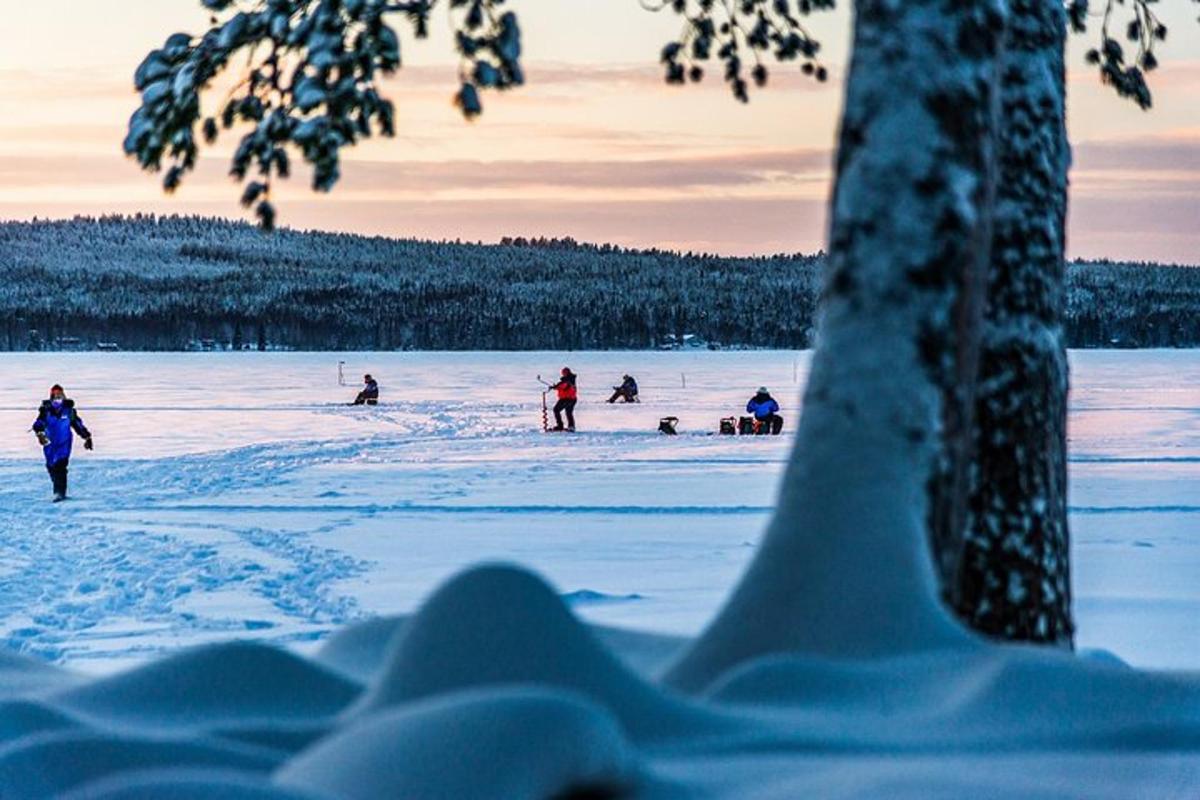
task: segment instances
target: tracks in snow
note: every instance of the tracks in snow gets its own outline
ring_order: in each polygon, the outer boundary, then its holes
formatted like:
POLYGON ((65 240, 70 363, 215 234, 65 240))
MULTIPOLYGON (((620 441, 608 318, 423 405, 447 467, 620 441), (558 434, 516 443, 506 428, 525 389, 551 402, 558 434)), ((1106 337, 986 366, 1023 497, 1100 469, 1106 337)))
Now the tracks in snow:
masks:
MULTIPOLYGON (((338 590, 371 566, 335 547, 336 532, 362 518, 389 513, 468 514, 762 514, 767 507, 695 505, 465 504, 472 462, 492 472, 500 461, 527 469, 548 456, 571 451, 582 442, 517 431, 481 413, 458 408, 451 413, 402 420, 364 437, 355 417, 347 418, 347 440, 289 442, 154 459, 78 459, 72 469, 72 488, 78 498, 57 506, 48 503, 48 483, 36 459, 0 462, 0 646, 58 661, 143 656, 177 645, 251 630, 256 638, 279 641, 318 637, 362 613, 354 598, 338 590), (404 462, 435 478, 445 469, 447 486, 423 489, 420 502, 347 502, 334 487, 317 493, 301 485, 294 503, 284 500, 299 472, 343 465, 369 467, 404 462), (503 436, 523 452, 487 444, 481 457, 479 444, 503 436)), ((597 432, 582 439, 603 450, 605 457, 643 466, 698 463, 761 464, 778 462, 778 454, 762 448, 760 458, 682 458, 665 452, 663 461, 624 455, 643 452, 646 435, 597 432)))
POLYGON ((271 530, 210 513, 192 519, 165 522, 157 517, 160 509, 285 479, 289 472, 312 464, 356 458, 362 446, 319 443, 243 449, 208 455, 148 461, 99 461, 73 468, 73 484, 83 498, 49 505, 44 478, 28 463, 0 466, 0 533, 5 544, 0 559, 0 642, 11 649, 59 661, 98 655, 111 658, 153 652, 175 637, 254 630, 260 638, 292 639, 318 636, 360 614, 354 599, 336 592, 337 581, 361 574, 369 566, 319 542, 330 528, 271 530), (198 600, 203 594, 224 591, 253 595, 271 610, 270 620, 247 620, 198 600))

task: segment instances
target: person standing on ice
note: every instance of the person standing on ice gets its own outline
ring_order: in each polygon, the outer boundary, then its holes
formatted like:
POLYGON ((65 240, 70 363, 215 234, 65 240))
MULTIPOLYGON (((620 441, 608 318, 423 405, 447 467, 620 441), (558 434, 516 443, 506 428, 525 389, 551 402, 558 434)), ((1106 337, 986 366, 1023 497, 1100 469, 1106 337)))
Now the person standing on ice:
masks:
POLYGON ((754 415, 757 424, 755 433, 777 435, 782 431, 783 419, 778 413, 780 407, 776 400, 771 396, 766 387, 759 387, 758 391, 747 403, 746 411, 754 415))
POLYGON ((52 481, 55 503, 67 499, 67 474, 74 433, 78 433, 84 440, 84 449, 93 450, 93 437, 75 410, 74 401, 67 399, 62 386, 56 384, 50 388, 50 397, 43 401, 32 429, 43 448, 47 469, 52 481))
POLYGON ((558 431, 563 431, 563 413, 565 412, 567 423, 566 431, 575 432, 575 422, 573 412, 577 402, 578 393, 577 388, 577 375, 572 372, 569 367, 564 367, 561 371, 561 376, 559 381, 549 388, 556 391, 558 400, 553 408, 556 424, 553 430, 558 431))
POLYGON ((353 405, 378 405, 379 389, 378 384, 370 374, 365 374, 363 379, 364 381, 364 387, 357 395, 353 405))

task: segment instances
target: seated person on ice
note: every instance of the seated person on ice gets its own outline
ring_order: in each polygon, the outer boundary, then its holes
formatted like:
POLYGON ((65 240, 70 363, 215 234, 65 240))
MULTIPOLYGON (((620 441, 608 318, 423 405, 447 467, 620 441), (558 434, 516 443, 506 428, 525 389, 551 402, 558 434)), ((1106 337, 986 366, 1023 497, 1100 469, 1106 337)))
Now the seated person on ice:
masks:
POLYGON ((577 402, 577 375, 571 372, 568 366, 561 369, 561 379, 549 388, 556 391, 558 399, 553 409, 556 425, 552 430, 559 431, 564 431, 562 412, 566 414, 567 424, 566 431, 575 432, 575 423, 573 412, 577 402))
POLYGON ((356 405, 377 405, 379 394, 379 388, 377 383, 370 374, 366 374, 363 379, 364 381, 364 386, 363 390, 359 392, 353 404, 356 405))
POLYGON ((55 384, 50 390, 50 397, 42 402, 32 429, 43 448, 47 469, 52 481, 55 503, 67 498, 67 484, 68 464, 72 448, 73 432, 84 438, 84 449, 93 450, 92 436, 76 412, 73 401, 66 398, 62 385, 55 384))
POLYGON ((783 419, 778 413, 780 408, 776 400, 771 396, 766 387, 760 387, 757 392, 747 403, 746 411, 754 416, 755 422, 755 433, 777 435, 782 431, 783 419))
POLYGON ((626 403, 638 402, 638 387, 636 381, 631 375, 625 374, 622 382, 620 386, 614 386, 614 392, 607 402, 611 404, 616 402, 620 398, 626 403))

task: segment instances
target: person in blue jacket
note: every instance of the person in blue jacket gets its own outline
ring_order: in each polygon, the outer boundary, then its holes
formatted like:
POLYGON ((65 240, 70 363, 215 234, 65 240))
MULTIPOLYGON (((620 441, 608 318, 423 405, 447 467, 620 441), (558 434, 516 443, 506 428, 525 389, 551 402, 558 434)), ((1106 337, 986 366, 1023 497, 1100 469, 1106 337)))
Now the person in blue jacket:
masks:
POLYGON ((56 384, 50 388, 50 397, 42 402, 32 428, 43 448, 47 468, 52 481, 55 503, 66 499, 68 464, 72 449, 73 433, 77 433, 84 439, 84 449, 93 450, 92 436, 75 410, 74 401, 67 399, 62 386, 56 384))
POLYGON ((377 382, 369 373, 364 376, 364 388, 357 395, 353 405, 377 405, 379 396, 379 387, 377 382))
POLYGON ((777 435, 781 432, 783 425, 783 418, 777 413, 780 409, 779 405, 765 387, 759 387, 758 392, 748 401, 746 409, 748 413, 753 414, 757 423, 755 432, 759 434, 768 434, 777 435))
POLYGON ((638 388, 636 380, 630 375, 624 374, 622 382, 620 386, 613 386, 614 390, 607 402, 611 404, 621 399, 626 403, 631 403, 638 402, 638 388))

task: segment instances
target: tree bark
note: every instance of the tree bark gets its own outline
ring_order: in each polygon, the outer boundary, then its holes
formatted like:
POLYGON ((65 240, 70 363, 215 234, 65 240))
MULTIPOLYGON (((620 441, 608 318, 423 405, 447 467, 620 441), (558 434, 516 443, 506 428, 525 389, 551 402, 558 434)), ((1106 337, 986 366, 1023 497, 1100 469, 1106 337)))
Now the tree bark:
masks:
POLYGON ((1073 637, 1068 555, 1066 418, 1068 377, 1063 320, 1065 303, 1064 232, 1070 152, 1065 129, 1064 103, 1065 85, 1064 48, 1066 21, 1062 4, 1051 0, 1010 0, 1009 30, 1002 65, 1002 124, 998 141, 999 175, 984 339, 976 404, 976 466, 971 474, 967 534, 953 602, 958 613, 972 627, 998 638, 1070 645, 1073 637))
POLYGON ((862 0, 855 5, 854 44, 840 133, 819 334, 795 445, 770 527, 752 564, 717 617, 665 677, 668 683, 687 691, 698 690, 746 659, 775 652, 858 658, 931 648, 969 646, 975 641, 943 605, 930 553, 928 526, 949 466, 958 456, 945 454, 944 432, 964 434, 960 419, 951 430, 953 414, 969 414, 974 401, 968 390, 981 328, 974 323, 990 246, 999 50, 1004 26, 1002 3, 862 0))

